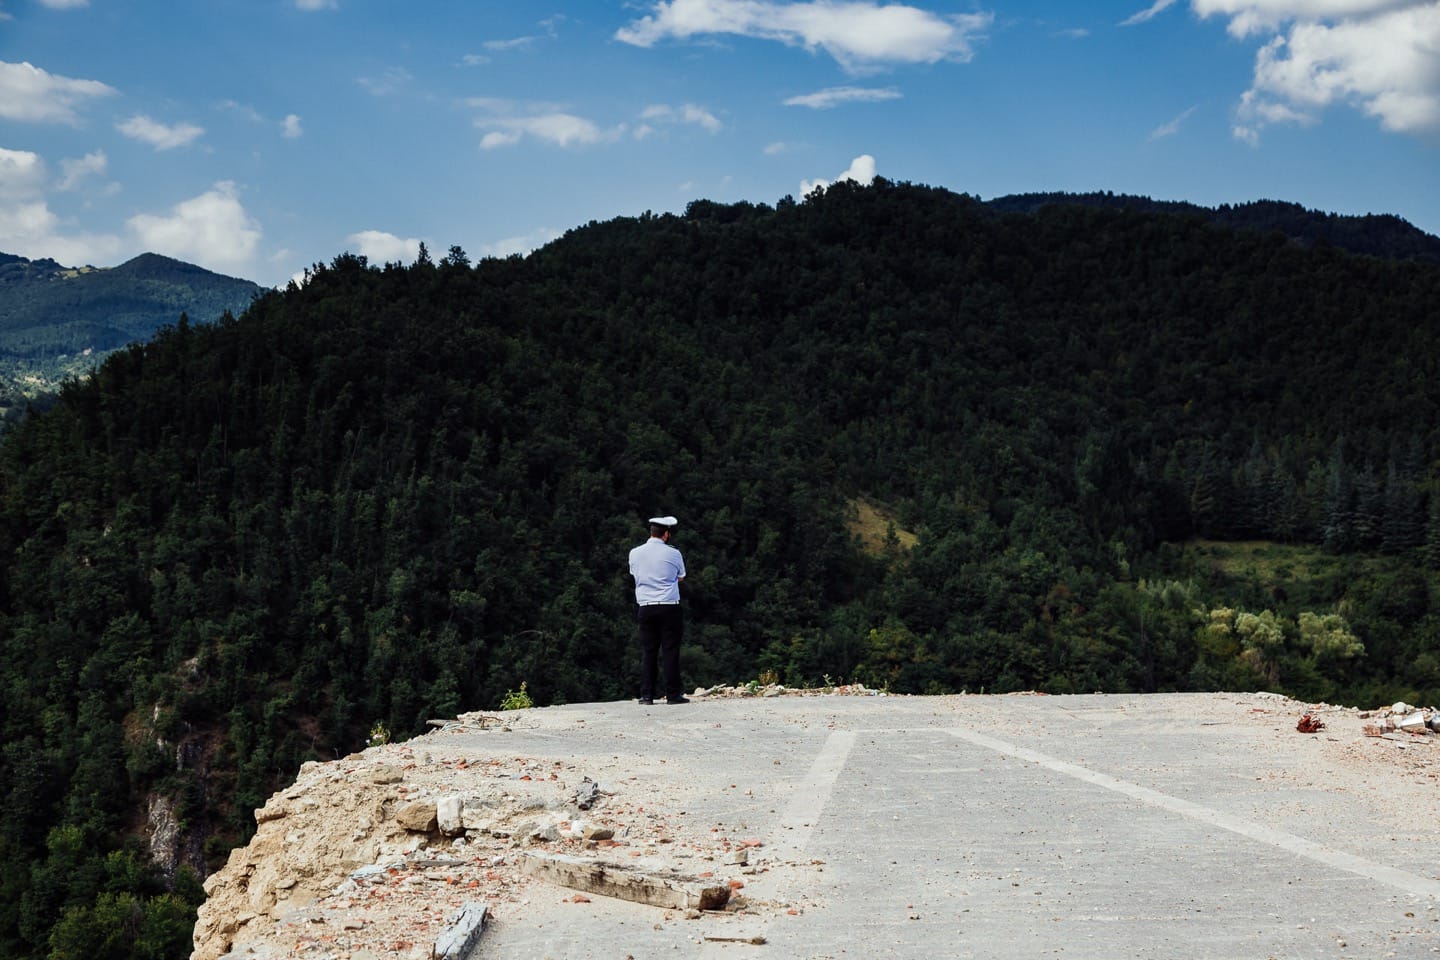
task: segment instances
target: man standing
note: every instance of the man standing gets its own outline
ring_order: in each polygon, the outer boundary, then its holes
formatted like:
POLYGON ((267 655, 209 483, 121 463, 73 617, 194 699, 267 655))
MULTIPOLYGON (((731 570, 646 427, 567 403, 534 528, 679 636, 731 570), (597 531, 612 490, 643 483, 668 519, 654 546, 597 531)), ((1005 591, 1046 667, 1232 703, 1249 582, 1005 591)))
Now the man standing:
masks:
POLYGON ((638 608, 638 628, 641 651, 641 678, 639 702, 647 706, 654 702, 659 669, 663 665, 666 703, 681 704, 690 702, 682 693, 679 663, 679 649, 682 631, 679 585, 687 573, 681 552, 668 544, 677 521, 673 515, 649 519, 649 539, 629 552, 629 569, 635 581, 635 591, 638 608))

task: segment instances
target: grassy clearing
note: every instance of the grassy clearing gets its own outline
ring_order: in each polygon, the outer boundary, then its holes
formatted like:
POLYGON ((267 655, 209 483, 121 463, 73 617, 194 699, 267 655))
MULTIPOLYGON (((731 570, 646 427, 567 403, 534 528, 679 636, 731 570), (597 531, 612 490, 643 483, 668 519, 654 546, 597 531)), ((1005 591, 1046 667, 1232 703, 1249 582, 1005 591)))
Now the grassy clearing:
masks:
POLYGON ((855 499, 850 502, 853 512, 849 527, 851 534, 859 538, 862 546, 867 555, 880 557, 887 555, 887 542, 892 529, 902 551, 910 551, 918 541, 917 535, 900 527, 896 522, 894 514, 863 499, 855 499))
POLYGON ((1324 579, 1337 575, 1343 569, 1353 569, 1357 562, 1363 566, 1382 566, 1387 563, 1383 559, 1328 554, 1313 545, 1289 545, 1266 541, 1248 541, 1226 542, 1198 540, 1186 546, 1197 567, 1207 567, 1231 577, 1257 580, 1267 584, 1324 579))

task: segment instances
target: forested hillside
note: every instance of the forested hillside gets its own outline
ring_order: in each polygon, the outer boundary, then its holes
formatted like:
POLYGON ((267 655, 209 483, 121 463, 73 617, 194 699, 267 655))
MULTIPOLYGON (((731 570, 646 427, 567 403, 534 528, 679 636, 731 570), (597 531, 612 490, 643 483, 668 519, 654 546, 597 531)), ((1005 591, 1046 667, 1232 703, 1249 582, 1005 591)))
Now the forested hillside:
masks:
POLYGON ((988 200, 985 206, 1002 212, 1034 212, 1048 205, 1079 205, 1142 212, 1164 212, 1201 218, 1216 224, 1239 229, 1274 231, 1304 245, 1329 245, 1354 253, 1440 264, 1440 237, 1431 236, 1393 215, 1348 216, 1309 210, 1291 202, 1262 201, 1208 208, 1186 202, 1158 201, 1145 197, 1108 193, 1050 193, 1011 195, 988 200))
POLYGON ((1350 253, 1175 213, 1056 203, 1010 213, 946 191, 878 181, 769 205, 693 203, 684 214, 593 222, 527 257, 471 263, 463 252, 380 267, 348 254, 215 325, 180 323, 118 354, 0 442, 0 683, 0 955, 41 957, 184 956, 199 876, 253 829, 252 811, 305 760, 353 751, 376 724, 407 737, 433 718, 497 705, 522 683, 539 704, 634 696, 633 606, 624 558, 653 513, 674 513, 687 562, 684 673, 690 685, 774 675, 788 684, 853 679, 899 692, 1261 689, 1357 703, 1440 699, 1440 621, 1432 611, 1440 556, 1440 266, 1350 253), (178 843, 147 847, 146 815, 178 825, 178 843), (865 547, 856 530, 861 516, 892 523, 865 547))
POLYGON ((66 377, 85 375, 113 350, 150 337, 161 326, 174 323, 183 312, 196 321, 214 321, 227 312, 239 313, 264 289, 252 282, 219 275, 187 263, 155 254, 143 254, 113 268, 65 267, 49 259, 36 260, 0 253, 0 414, 54 391, 66 377))

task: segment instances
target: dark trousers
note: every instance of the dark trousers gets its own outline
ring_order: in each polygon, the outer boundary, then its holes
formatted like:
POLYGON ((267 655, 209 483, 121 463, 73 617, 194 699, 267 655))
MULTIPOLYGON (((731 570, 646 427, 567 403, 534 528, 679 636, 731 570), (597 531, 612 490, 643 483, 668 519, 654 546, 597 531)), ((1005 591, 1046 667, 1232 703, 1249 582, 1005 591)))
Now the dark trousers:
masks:
POLYGON ((659 669, 663 667, 665 688, 663 696, 674 698, 682 695, 679 661, 679 650, 683 627, 680 604, 663 604, 638 607, 638 624, 641 653, 640 699, 651 699, 655 698, 659 669))

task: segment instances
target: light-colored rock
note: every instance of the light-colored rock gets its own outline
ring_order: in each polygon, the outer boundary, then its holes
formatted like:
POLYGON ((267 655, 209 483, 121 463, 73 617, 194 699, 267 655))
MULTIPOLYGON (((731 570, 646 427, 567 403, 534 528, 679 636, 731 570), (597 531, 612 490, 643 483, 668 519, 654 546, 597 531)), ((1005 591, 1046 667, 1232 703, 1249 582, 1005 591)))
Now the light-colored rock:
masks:
POLYGON ((283 818, 289 814, 288 806, 283 798, 275 796, 265 806, 255 811, 255 818, 258 824, 262 824, 283 818))
POLYGON ((436 814, 438 829, 447 836, 456 836, 465 830, 462 820, 463 799, 458 793, 438 798, 436 802, 436 814))
POLYGON ((561 833, 559 827, 553 823, 548 824, 537 824, 528 832, 527 836, 531 841, 542 842, 553 842, 561 839, 561 833))
POLYGON ((148 796, 147 811, 147 829, 151 861, 168 877, 174 878, 181 856, 182 831, 175 814, 173 802, 168 798, 158 794, 148 796))
POLYGON ((371 783, 383 785, 403 782, 404 772, 397 766, 390 764, 380 764, 372 769, 369 778, 371 783))
POLYGON ((436 802, 432 800, 415 800, 403 804, 396 810, 395 819, 404 829, 414 832, 428 832, 436 829, 438 823, 436 802))
POLYGON ((496 819, 489 809, 464 806, 460 813, 461 825, 466 832, 489 833, 493 831, 496 825, 496 819))

